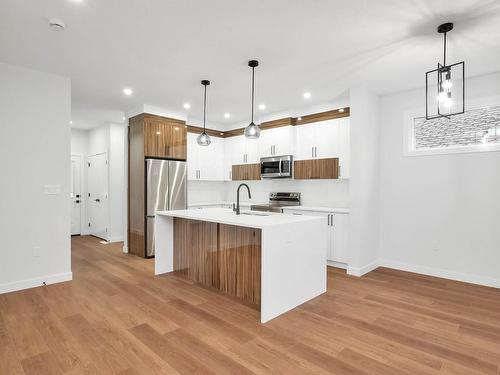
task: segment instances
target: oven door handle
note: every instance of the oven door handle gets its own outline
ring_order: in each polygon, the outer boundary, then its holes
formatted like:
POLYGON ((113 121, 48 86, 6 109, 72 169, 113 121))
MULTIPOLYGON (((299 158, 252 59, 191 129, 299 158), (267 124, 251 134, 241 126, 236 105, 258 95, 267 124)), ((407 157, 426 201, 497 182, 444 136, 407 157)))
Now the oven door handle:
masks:
POLYGON ((283 160, 281 158, 279 161, 279 175, 282 176, 282 164, 283 160))

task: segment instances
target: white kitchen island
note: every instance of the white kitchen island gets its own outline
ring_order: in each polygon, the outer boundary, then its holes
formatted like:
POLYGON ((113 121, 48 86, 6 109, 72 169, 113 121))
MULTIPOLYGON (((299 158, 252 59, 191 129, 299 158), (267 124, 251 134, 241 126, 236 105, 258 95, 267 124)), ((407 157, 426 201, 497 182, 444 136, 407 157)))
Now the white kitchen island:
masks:
POLYGON ((327 231, 322 218, 310 216, 267 213, 256 213, 252 211, 242 211, 242 215, 237 215, 230 209, 213 208, 200 210, 199 209, 157 212, 155 227, 155 275, 176 271, 183 273, 194 280, 219 289, 256 305, 260 310, 262 324, 325 292, 327 285, 326 257, 327 251, 327 231))

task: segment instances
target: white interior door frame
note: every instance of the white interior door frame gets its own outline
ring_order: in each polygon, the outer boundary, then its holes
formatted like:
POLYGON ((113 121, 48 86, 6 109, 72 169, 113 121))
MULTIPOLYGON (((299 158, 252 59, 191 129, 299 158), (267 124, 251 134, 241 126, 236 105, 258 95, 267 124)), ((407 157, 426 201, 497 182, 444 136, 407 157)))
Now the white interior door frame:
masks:
MULTIPOLYGON (((106 196, 105 209, 106 213, 105 224, 107 230, 110 226, 110 214, 109 191, 109 180, 110 176, 109 165, 109 152, 105 151, 88 155, 86 159, 87 172, 89 171, 91 161, 93 157, 104 156, 106 160, 106 171, 105 176, 106 196)), ((85 221, 86 226, 91 222, 92 218, 91 219, 92 209, 90 206, 92 202, 92 197, 89 197, 91 193, 90 190, 90 173, 87 173, 87 187, 86 193, 87 203, 87 217, 85 221)), ((102 235, 97 235, 97 236, 106 240, 109 240, 108 235, 103 233, 102 235)), ((94 230, 91 228, 87 228, 89 234, 96 235, 94 230)))
POLYGON ((84 177, 85 175, 84 171, 85 171, 84 167, 85 159, 83 154, 79 153, 71 153, 70 158, 76 157, 79 158, 80 163, 80 169, 79 167, 80 175, 80 190, 80 234, 85 234, 86 232, 85 226, 86 218, 86 201, 85 197, 86 187, 86 180, 84 177))

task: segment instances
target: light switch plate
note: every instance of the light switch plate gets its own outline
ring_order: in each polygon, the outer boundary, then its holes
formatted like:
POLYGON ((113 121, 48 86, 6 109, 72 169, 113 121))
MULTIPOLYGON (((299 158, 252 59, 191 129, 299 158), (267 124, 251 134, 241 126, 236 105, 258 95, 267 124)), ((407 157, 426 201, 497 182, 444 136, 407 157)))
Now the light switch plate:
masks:
POLYGON ((61 186, 59 185, 45 185, 44 188, 44 193, 48 195, 59 195, 61 191, 61 186))

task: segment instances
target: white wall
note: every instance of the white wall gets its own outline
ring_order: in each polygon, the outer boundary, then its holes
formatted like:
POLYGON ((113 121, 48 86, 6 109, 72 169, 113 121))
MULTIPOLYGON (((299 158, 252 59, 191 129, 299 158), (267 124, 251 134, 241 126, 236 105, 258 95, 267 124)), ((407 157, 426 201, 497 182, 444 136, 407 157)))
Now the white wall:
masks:
POLYGON ((70 172, 70 131, 69 124, 71 108, 71 94, 70 79, 0 63, 0 168, 2 172, 2 182, 0 186, 0 223, 2 243, 0 250, 0 293, 32 287, 71 279, 70 242, 70 205, 69 194, 70 172), (53 195, 44 194, 45 185, 59 185, 60 193, 53 195))
POLYGON ((350 143, 351 163, 349 189, 350 199, 350 248, 352 263, 349 264, 348 273, 355 275, 361 275, 377 267, 378 262, 379 234, 379 137, 380 133, 379 112, 379 98, 364 88, 352 88, 350 92, 350 103, 351 107, 350 120, 350 143))
MULTIPOLYGON (((341 208, 340 207, 349 207, 349 182, 345 180, 289 180, 285 179, 281 180, 272 180, 250 181, 242 181, 249 185, 251 191, 253 204, 268 203, 270 192, 301 192, 301 204, 305 206, 320 206, 341 208)), ((237 188, 241 181, 233 181, 225 183, 226 192, 224 201, 235 202, 237 188)), ((248 201, 246 191, 242 189, 240 197, 240 201, 248 201)))
POLYGON ((112 242, 123 241, 124 237, 124 224, 125 210, 124 206, 125 184, 125 153, 124 140, 125 126, 120 124, 110 124, 109 127, 109 219, 108 240, 112 242))
MULTIPOLYGON (((381 263, 391 267, 500 287, 500 244, 499 240, 500 216, 500 152, 494 152, 408 157, 403 156, 404 144, 403 133, 406 122, 405 112, 418 109, 425 115, 424 90, 420 89, 383 97, 381 101, 381 114, 382 124, 380 156, 381 166, 381 263)), ((468 99, 466 103, 478 104, 486 101, 491 104, 491 96, 500 96, 500 73, 467 80, 466 93, 468 99)), ((496 98, 496 104, 500 104, 500 100, 496 98)))

